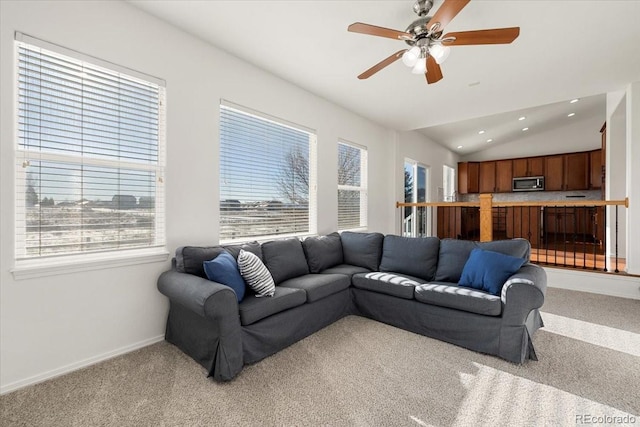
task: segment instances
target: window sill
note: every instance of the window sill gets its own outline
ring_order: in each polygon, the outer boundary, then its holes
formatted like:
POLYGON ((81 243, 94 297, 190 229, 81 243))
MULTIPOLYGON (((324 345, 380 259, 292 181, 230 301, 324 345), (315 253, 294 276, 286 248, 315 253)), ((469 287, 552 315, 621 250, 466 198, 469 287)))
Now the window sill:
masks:
POLYGON ((22 280, 64 274, 126 266, 166 261, 170 255, 165 248, 155 248, 153 249, 129 250, 106 254, 102 253, 98 254, 90 254, 76 255, 57 258, 17 261, 14 268, 9 271, 13 274, 15 280, 22 280))

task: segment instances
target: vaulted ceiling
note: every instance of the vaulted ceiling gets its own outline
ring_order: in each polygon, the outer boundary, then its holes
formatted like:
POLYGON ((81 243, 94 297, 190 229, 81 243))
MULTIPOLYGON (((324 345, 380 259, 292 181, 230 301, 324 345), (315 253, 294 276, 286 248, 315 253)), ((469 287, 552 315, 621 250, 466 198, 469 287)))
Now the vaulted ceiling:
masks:
MULTIPOLYGON (((376 63, 407 45, 401 41, 347 32, 348 24, 362 22, 403 31, 417 17, 412 10, 413 0, 379 1, 155 1, 131 0, 132 4, 210 43, 307 90, 379 123, 400 130, 420 130, 449 148, 456 144, 455 126, 437 128, 451 123, 461 123, 458 127, 500 125, 495 120, 502 114, 519 114, 520 110, 546 111, 544 106, 622 89, 630 82, 640 80, 640 1, 552 0, 472 0, 448 25, 445 32, 517 26, 521 28, 520 35, 511 45, 453 46, 449 58, 442 66, 444 79, 428 86, 423 75, 413 75, 400 60, 364 81, 355 77, 376 63), (488 117, 486 125, 479 118, 488 117)), ((594 104, 592 112, 603 111, 604 97, 600 96, 594 104)), ((436 0, 430 15, 442 4, 442 0, 436 0)))

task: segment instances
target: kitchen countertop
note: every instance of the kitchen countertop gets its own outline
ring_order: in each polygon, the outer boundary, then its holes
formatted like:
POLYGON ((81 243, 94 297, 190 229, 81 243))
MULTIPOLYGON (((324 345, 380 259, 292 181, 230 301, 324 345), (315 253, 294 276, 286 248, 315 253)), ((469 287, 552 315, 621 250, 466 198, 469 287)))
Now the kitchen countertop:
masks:
MULTIPOLYGON (((500 193, 493 193, 493 200, 497 202, 516 201, 520 202, 533 201, 565 201, 569 200, 578 201, 601 200, 601 190, 588 190, 586 191, 534 191, 522 192, 500 193)), ((479 201, 479 194, 467 194, 460 195, 458 201, 479 201)))

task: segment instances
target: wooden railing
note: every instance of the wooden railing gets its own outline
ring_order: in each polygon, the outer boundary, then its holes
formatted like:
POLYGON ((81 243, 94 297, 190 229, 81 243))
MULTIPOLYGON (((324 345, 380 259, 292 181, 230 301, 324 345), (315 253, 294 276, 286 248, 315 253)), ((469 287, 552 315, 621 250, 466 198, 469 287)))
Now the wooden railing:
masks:
POLYGON ((501 202, 493 200, 492 194, 480 194, 479 201, 469 202, 396 203, 397 208, 401 210, 401 229, 404 236, 436 236, 442 238, 487 241, 518 237, 527 238, 532 244, 532 261, 542 264, 567 267, 619 272, 624 269, 625 259, 619 256, 619 207, 628 208, 628 199, 622 200, 501 202), (419 218, 424 223, 412 224, 419 218), (612 210, 608 219, 607 206, 612 210))

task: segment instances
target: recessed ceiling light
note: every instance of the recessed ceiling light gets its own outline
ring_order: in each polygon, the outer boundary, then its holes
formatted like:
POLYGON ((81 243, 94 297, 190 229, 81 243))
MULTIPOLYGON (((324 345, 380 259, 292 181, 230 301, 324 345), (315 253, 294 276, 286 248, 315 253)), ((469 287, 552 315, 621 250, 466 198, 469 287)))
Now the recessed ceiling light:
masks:
POLYGON ((485 142, 489 143, 493 142, 493 139, 487 139, 487 141, 485 142))
POLYGON ((460 145, 456 147, 458 148, 456 149, 459 149, 464 148, 462 147, 464 146, 460 145))
POLYGON ((526 131, 530 130, 528 129, 530 128, 526 127, 522 129, 523 132, 526 131))
POLYGON ((573 111, 571 114, 570 112, 567 116, 567 117, 571 117, 575 116, 575 114, 573 111))
POLYGON ((522 121, 526 119, 526 117, 524 116, 522 116, 517 119, 520 121, 522 121))
POLYGON ((577 99, 573 99, 569 102, 573 104, 574 103, 578 102, 580 100, 576 98, 577 99))
POLYGON ((485 133, 485 131, 483 130, 481 130, 477 133, 481 135, 485 133))

